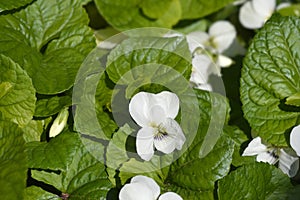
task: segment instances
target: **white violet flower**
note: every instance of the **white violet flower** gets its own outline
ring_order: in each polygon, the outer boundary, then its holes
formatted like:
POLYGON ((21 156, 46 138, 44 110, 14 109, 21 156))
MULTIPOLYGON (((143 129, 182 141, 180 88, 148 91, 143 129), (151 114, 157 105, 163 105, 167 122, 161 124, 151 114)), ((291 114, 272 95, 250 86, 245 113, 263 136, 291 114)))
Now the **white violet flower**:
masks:
POLYGON ((262 145, 261 139, 260 137, 256 137, 250 142, 248 146, 243 153, 242 156, 252 156, 257 155, 256 160, 256 161, 260 162, 264 162, 268 163, 272 165, 276 164, 278 161, 278 167, 286 174, 290 177, 294 177, 297 173, 299 168, 299 158, 289 154, 286 150, 281 148, 271 146, 267 146, 263 144, 262 145))
POLYGON ((261 28, 264 24, 271 16, 275 10, 276 6, 276 0, 250 0, 252 1, 247 1, 241 8, 239 14, 239 19, 242 25, 246 28, 250 29, 254 29, 261 28))
POLYGON ((168 154, 172 152, 176 149, 180 150, 182 147, 186 139, 180 126, 174 119, 177 115, 179 110, 179 100, 176 94, 166 91, 164 91, 158 94, 154 94, 145 92, 141 92, 135 95, 131 100, 129 104, 129 111, 131 116, 138 125, 142 127, 137 133, 136 142, 136 146, 138 155, 144 160, 149 161, 154 154, 154 147, 158 150, 164 153, 168 154))
POLYGON ((290 144, 293 149, 294 149, 298 156, 300 156, 300 125, 299 125, 295 127, 294 127, 291 132, 290 137, 290 144))
POLYGON ((211 53, 216 57, 216 62, 222 67, 227 67, 231 65, 232 64, 232 60, 224 55, 222 55, 223 52, 230 47, 236 37, 236 32, 235 28, 231 23, 227 21, 222 20, 216 22, 211 25, 208 31, 208 33, 200 31, 198 31, 192 32, 187 35, 187 40, 189 44, 190 51, 193 53, 199 46, 199 44, 203 45, 204 49, 209 51, 211 53))
POLYGON ((132 181, 128 184, 125 184, 121 190, 119 194, 119 199, 122 200, 156 200, 158 197, 158 200, 182 200, 182 198, 177 194, 173 192, 168 192, 161 195, 160 194, 160 188, 158 184, 151 178, 145 176, 139 175, 137 175, 130 180, 132 181))
POLYGON ((68 116, 69 116, 68 107, 65 107, 65 108, 61 110, 56 118, 53 123, 50 129, 49 133, 49 137, 54 137, 58 135, 64 128, 67 122, 68 116))
POLYGON ((214 67, 210 57, 204 54, 195 54, 192 61, 192 71, 190 79, 190 83, 191 82, 194 84, 196 88, 205 90, 209 91, 212 91, 212 87, 208 82, 209 77, 213 72, 214 67))

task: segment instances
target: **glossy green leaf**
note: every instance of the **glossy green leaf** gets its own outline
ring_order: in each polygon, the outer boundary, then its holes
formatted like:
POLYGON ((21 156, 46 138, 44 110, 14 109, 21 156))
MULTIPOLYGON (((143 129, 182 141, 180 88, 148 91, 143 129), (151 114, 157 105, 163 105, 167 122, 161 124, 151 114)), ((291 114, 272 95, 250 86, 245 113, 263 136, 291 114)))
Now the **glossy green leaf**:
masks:
POLYGON ((300 113, 287 110, 283 105, 282 100, 300 91, 300 42, 299 38, 300 32, 299 28, 300 22, 299 18, 293 17, 282 17, 279 15, 274 15, 257 34, 254 38, 243 63, 241 83, 241 98, 243 105, 243 110, 246 118, 249 122, 253 130, 254 134, 259 136, 268 143, 276 145, 287 146, 287 144, 284 133, 299 122, 300 113))
POLYGON ((300 92, 297 93, 292 95, 287 98, 285 104, 295 106, 300 107, 300 92))
POLYGON ((175 28, 176 31, 186 34, 188 34, 195 31, 200 31, 205 32, 207 30, 208 26, 208 20, 202 19, 187 26, 179 28, 175 28))
POLYGON ((115 169, 119 169, 122 163, 123 163, 129 159, 129 158, 126 151, 126 141, 128 136, 132 133, 133 133, 133 129, 132 129, 127 125, 126 125, 122 127, 115 133, 114 134, 109 144, 108 145, 106 152, 106 165, 110 168, 115 169))
POLYGON ((205 99, 209 102, 208 106, 209 111, 209 115, 203 118, 207 117, 206 122, 205 122, 208 128, 205 133, 204 131, 205 129, 200 131, 203 133, 201 134, 206 133, 206 134, 203 140, 202 145, 199 152, 199 157, 202 158, 206 156, 213 148, 217 141, 220 137, 223 131, 222 130, 224 125, 228 123, 229 115, 229 109, 230 111, 229 105, 225 97, 222 96, 214 93, 206 94, 199 91, 197 92, 198 96, 199 100, 200 98, 199 105, 202 106, 201 101, 205 99))
POLYGON ((109 140, 117 128, 116 122, 112 120, 111 111, 111 97, 113 90, 113 86, 106 83, 111 82, 104 73, 105 65, 104 61, 109 51, 104 49, 96 48, 91 52, 83 63, 78 73, 74 87, 73 92, 72 99, 72 103, 76 106, 74 122, 75 129, 82 134, 91 136, 100 139, 109 140))
POLYGON ((0 199, 23 199, 23 191, 26 187, 27 167, 27 158, 25 152, 25 143, 22 135, 23 133, 21 129, 15 124, 11 122, 7 121, 0 121, 0 186, 1 184, 0 191, 0 199))
POLYGON ((12 121, 20 125, 20 126, 24 126, 32 119, 35 106, 36 97, 35 96, 35 90, 33 86, 30 78, 24 70, 16 63, 8 57, 4 56, 5 55, 0 55, 0 88, 2 89, 0 93, 1 98, 0 99, 0 111, 3 115, 3 117, 12 121))
POLYGON ((65 170, 70 162, 72 161, 76 153, 77 148, 79 147, 81 142, 79 138, 78 134, 74 133, 65 132, 60 134, 56 137, 50 140, 50 142, 32 142, 27 144, 27 150, 29 161, 29 167, 32 168, 48 169, 55 170, 65 170))
POLYGON ((198 105, 200 109, 200 120, 197 134, 188 148, 177 161, 172 164, 167 179, 165 183, 181 195, 188 199, 188 194, 196 194, 203 195, 203 198, 213 199, 213 193, 215 182, 216 181, 226 176, 230 169, 230 167, 234 150, 234 141, 225 134, 222 133, 222 126, 227 123, 228 117, 228 105, 222 96, 198 90, 196 92, 198 99, 198 105), (200 157, 199 153, 205 144, 209 146, 204 149, 210 149, 205 157, 200 157), (220 104, 225 104, 225 110, 220 109, 216 110, 220 104), (220 119, 222 119, 221 129, 217 128, 220 124, 220 119), (214 125, 215 119, 217 122, 216 126, 214 125), (212 117, 218 114, 218 117, 212 117), (223 117, 219 118, 221 114, 223 117), (218 139, 213 139, 215 137, 218 139))
POLYGON ((72 100, 70 96, 56 96, 45 99, 41 99, 36 102, 36 104, 34 116, 37 117, 47 117, 58 113, 63 108, 72 104, 72 100))
POLYGON ((134 152, 135 146, 134 140, 128 137, 135 131, 126 124, 122 127, 114 134, 112 139, 108 145, 106 152, 106 164, 108 168, 107 170, 110 179, 112 183, 116 184, 115 180, 116 176, 118 176, 122 185, 126 183, 129 179, 137 175, 144 175, 153 178, 158 184, 163 185, 168 173, 168 163, 172 162, 173 155, 160 157, 155 156, 149 161, 144 161, 140 159, 138 155, 134 152), (134 145, 134 147, 129 147, 130 145, 134 145))
POLYGON ((41 136, 44 130, 44 126, 45 124, 44 120, 32 120, 24 127, 23 132, 24 132, 23 137, 26 143, 28 142, 39 141, 41 140, 41 136))
POLYGON ((44 190, 39 187, 35 186, 31 186, 27 188, 26 188, 24 192, 24 200, 33 200, 31 199, 38 200, 60 200, 61 198, 57 195, 50 193, 44 190))
POLYGON ((174 184, 180 187, 195 191, 205 192, 212 191, 214 188, 215 181, 216 181, 226 176, 230 169, 230 165, 232 161, 232 157, 234 150, 234 142, 230 138, 226 136, 222 136, 212 150, 207 156, 203 158, 199 158, 199 150, 201 146, 199 144, 188 150, 186 152, 178 161, 171 165, 171 168, 167 180, 170 184, 174 184))
POLYGON ((174 79, 177 77, 168 77, 167 75, 171 70, 175 70, 187 78, 190 76, 191 68, 191 55, 189 51, 187 43, 184 37, 161 38, 157 37, 134 37, 125 40, 113 50, 112 50, 107 59, 107 66, 106 70, 111 80, 115 83, 119 81, 119 84, 128 85, 136 83, 145 82, 150 80, 155 81, 154 79, 160 79, 160 81, 166 81, 170 79, 174 79), (148 65, 152 65, 150 70, 148 65), (146 73, 147 77, 144 77, 146 73))
POLYGON ((170 28, 180 20, 181 14, 181 8, 179 0, 167 0, 163 1, 157 0, 147 0, 143 1, 137 0, 118 0, 112 1, 100 0, 96 0, 95 3, 97 7, 100 12, 109 23, 115 28, 119 30, 126 30, 134 28, 145 27, 161 27, 170 28))
POLYGON ((183 199, 194 200, 204 199, 207 200, 214 200, 214 191, 212 190, 198 191, 200 190, 193 190, 186 188, 178 186, 175 184, 171 184, 173 185, 168 185, 165 190, 165 192, 172 191, 170 192, 175 192, 180 195, 183 199))
POLYGON ((0 22, 1 26, 0 31, 0 53, 4 54, 10 57, 24 69, 25 69, 33 81, 34 86, 38 93, 47 94, 53 94, 60 93, 70 88, 73 84, 78 69, 85 56, 91 51, 95 44, 92 32, 87 26, 88 22, 88 18, 82 7, 82 1, 78 0, 74 1, 54 0, 45 1, 39 0, 19 12, 10 15, 0 16, 0 22))
POLYGON ((281 15, 286 16, 298 16, 299 18, 300 14, 300 5, 299 3, 297 4, 292 4, 289 6, 279 9, 278 11, 281 15))
POLYGON ((234 126, 225 126, 224 128, 225 134, 229 136, 234 142, 235 143, 233 156, 232 165, 234 165, 236 167, 246 164, 252 163, 256 162, 256 157, 254 156, 242 156, 242 150, 243 150, 248 139, 245 133, 238 128, 234 126))
POLYGON ((5 1, 1 1, 0 4, 0 13, 11 10, 19 8, 25 6, 34 0, 7 0, 5 1))
POLYGON ((181 7, 182 11, 182 19, 193 19, 203 17, 219 10, 224 7, 230 3, 231 3, 235 0, 209 0, 211 1, 203 0, 187 0, 189 1, 184 0, 180 0, 181 7))
POLYGON ((42 181, 53 186, 62 192, 69 195, 71 199, 85 199, 89 198, 94 199, 106 199, 107 192, 113 187, 107 177, 104 164, 91 155, 91 154, 81 142, 79 134, 75 133, 64 132, 54 138, 47 144, 41 144, 36 148, 29 147, 31 150, 31 167, 41 169, 43 170, 32 170, 32 177, 40 181, 42 181), (40 158, 36 156, 38 151, 46 152, 44 158, 49 158, 48 164, 40 163, 40 158), (44 170, 56 170, 59 169, 59 174, 55 171, 43 171, 44 170), (56 149, 49 149, 55 145, 56 143, 56 149), (63 152, 67 149, 69 149, 67 153, 63 152), (52 158, 61 158, 56 160, 52 158), (49 162, 51 158, 52 162, 49 162))
POLYGON ((228 200, 233 198, 238 200, 247 198, 247 199, 270 200, 287 199, 288 193, 292 186, 289 177, 282 173, 282 171, 274 166, 264 163, 254 163, 254 164, 242 166, 218 182, 218 195, 220 200, 228 200))

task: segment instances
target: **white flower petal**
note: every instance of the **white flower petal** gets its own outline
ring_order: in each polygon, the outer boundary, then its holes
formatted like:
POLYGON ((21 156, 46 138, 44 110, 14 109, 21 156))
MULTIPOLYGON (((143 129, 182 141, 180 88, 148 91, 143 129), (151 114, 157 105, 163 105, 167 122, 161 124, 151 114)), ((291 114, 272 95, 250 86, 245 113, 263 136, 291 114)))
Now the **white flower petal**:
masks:
POLYGON ((255 11, 261 15, 265 17, 265 19, 267 19, 271 16, 275 9, 276 5, 276 0, 252 0, 252 4, 255 11))
POLYGON ((213 91, 213 88, 211 84, 207 83, 208 84, 200 84, 195 86, 195 88, 202 90, 209 91, 213 91))
POLYGON ((154 199, 157 199, 160 193, 160 188, 158 184, 151 178, 145 176, 139 175, 136 176, 131 179, 131 183, 142 183, 148 187, 152 192, 154 199))
POLYGON ((159 138, 154 139, 154 145, 156 148, 158 150, 164 153, 168 154, 172 152, 176 149, 180 150, 186 139, 179 124, 174 120, 170 118, 167 118, 160 126, 160 128, 168 135, 164 135, 161 137, 157 137, 159 138))
POLYGON ((166 115, 165 110, 162 106, 158 105, 155 105, 150 108, 149 117, 149 119, 151 122, 150 126, 151 125, 153 126, 154 125, 156 126, 164 121, 167 116, 166 115))
POLYGON ((181 33, 173 31, 169 32, 163 35, 163 37, 168 38, 177 37, 181 37, 185 36, 181 33))
POLYGON ((276 10, 280 10, 281 9, 286 8, 292 5, 290 2, 282 2, 284 3, 280 3, 276 8, 276 10))
POLYGON ((205 44, 207 43, 209 39, 209 35, 207 33, 200 31, 196 31, 189 33, 186 37, 189 47, 190 52, 192 53, 198 48, 204 48, 205 44))
POLYGON ((148 126, 150 122, 149 116, 150 108, 150 102, 149 102, 152 94, 144 92, 140 92, 133 96, 129 104, 129 111, 131 116, 134 120, 139 126, 144 127, 148 126))
POLYGON ((116 45, 117 47, 117 43, 115 43, 108 41, 101 41, 98 45, 99 48, 106 49, 113 49, 116 45))
POLYGON ((209 77, 212 72, 212 68, 213 68, 212 64, 213 64, 211 60, 208 56, 204 54, 199 54, 201 55, 195 55, 192 60, 192 64, 193 66, 190 81, 196 84, 204 84, 208 82, 209 77))
POLYGON ((267 146, 261 143, 261 138, 259 137, 257 137, 253 139, 248 145, 248 146, 244 151, 242 155, 243 156, 252 156, 257 155, 261 153, 267 152, 267 146))
POLYGON ((239 14, 239 19, 242 25, 247 28, 250 29, 255 29, 260 28, 263 26, 266 19, 265 16, 261 15, 255 11, 253 7, 252 2, 248 1, 250 2, 246 2, 241 8, 239 14))
POLYGON ((59 112, 58 116, 57 116, 52 125, 49 132, 49 137, 54 137, 58 135, 58 134, 62 132, 67 122, 69 114, 68 109, 68 107, 65 108, 59 112))
POLYGON ((290 155, 287 153, 282 149, 280 150, 279 161, 279 168, 286 174, 290 177, 294 177, 297 173, 299 168, 299 158, 294 156, 290 155))
POLYGON ((300 156, 300 125, 299 125, 295 127, 294 127, 291 132, 290 137, 290 143, 292 148, 294 149, 298 156, 300 156))
POLYGON ((154 154, 154 146, 153 148, 154 135, 157 130, 155 128, 149 127, 143 127, 138 131, 136 139, 136 146, 138 155, 144 160, 149 161, 152 157, 154 154))
POLYGON ((219 54, 217 57, 217 64, 221 66, 222 67, 228 67, 232 65, 233 64, 233 60, 230 58, 226 56, 219 54))
POLYGON ((153 200, 157 198, 157 197, 154 196, 153 193, 150 188, 148 188, 145 184, 141 183, 129 183, 131 184, 126 184, 121 190, 119 194, 119 199, 122 200, 153 200))
POLYGON ((256 161, 261 162, 269 163, 269 164, 273 165, 279 160, 273 156, 271 156, 273 155, 267 152, 263 152, 265 153, 261 153, 257 155, 256 160, 256 161))
POLYGON ((179 195, 173 192, 168 192, 163 194, 159 197, 159 199, 157 200, 183 200, 179 195))
POLYGON ((171 137, 173 136, 168 135, 166 136, 165 136, 161 139, 154 139, 154 145, 156 148, 158 150, 166 154, 172 153, 175 150, 176 146, 176 138, 171 137))
POLYGON ((166 118, 168 117, 173 119, 177 116, 179 109, 179 99, 176 94, 171 92, 165 91, 162 92, 157 94, 153 94, 151 101, 151 104, 154 105, 158 105, 162 108, 164 109, 166 118))
POLYGON ((236 32, 235 28, 230 22, 226 21, 217 21, 210 26, 209 31, 209 36, 213 39, 213 43, 218 53, 221 53, 229 47, 233 42, 236 36, 236 32))

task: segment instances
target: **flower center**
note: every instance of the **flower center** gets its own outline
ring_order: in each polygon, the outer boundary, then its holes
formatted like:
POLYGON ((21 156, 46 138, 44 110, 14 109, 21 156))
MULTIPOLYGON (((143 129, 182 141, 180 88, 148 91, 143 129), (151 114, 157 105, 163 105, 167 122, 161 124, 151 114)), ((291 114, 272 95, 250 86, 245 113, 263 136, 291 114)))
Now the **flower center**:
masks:
POLYGON ((274 158, 277 160, 279 159, 279 149, 277 148, 271 147, 273 148, 268 148, 267 153, 268 153, 274 158))
POLYGON ((167 133, 165 128, 160 124, 161 125, 159 125, 155 128, 157 128, 157 131, 155 135, 154 134, 154 139, 157 140, 161 140, 169 134, 167 133))

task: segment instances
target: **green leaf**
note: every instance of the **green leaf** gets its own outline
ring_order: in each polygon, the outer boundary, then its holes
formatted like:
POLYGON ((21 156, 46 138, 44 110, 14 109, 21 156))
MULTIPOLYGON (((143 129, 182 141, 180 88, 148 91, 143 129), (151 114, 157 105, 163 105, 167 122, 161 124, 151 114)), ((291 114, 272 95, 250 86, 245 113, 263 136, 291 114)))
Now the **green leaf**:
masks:
POLYGON ((169 167, 170 166, 164 167, 172 161, 172 155, 168 156, 160 157, 154 157, 149 161, 145 161, 143 162, 134 158, 132 158, 129 160, 123 163, 121 167, 119 169, 119 175, 121 183, 121 184, 125 184, 129 179, 137 175, 143 175, 149 177, 150 177, 156 181, 159 185, 164 185, 164 183, 168 175, 169 167))
POLYGON ((234 150, 234 141, 225 134, 222 133, 222 126, 227 123, 229 108, 225 98, 219 95, 198 90, 195 90, 198 100, 198 105, 200 109, 199 121, 199 125, 197 134, 188 148, 177 161, 172 164, 166 181, 166 185, 170 185, 169 189, 174 191, 187 198, 192 194, 196 194, 203 195, 203 199, 213 199, 213 193, 215 181, 219 180, 229 172, 234 150), (209 149, 206 156, 200 157, 199 153, 205 144, 209 146, 204 149, 209 149), (225 104, 225 110, 217 109, 221 104, 225 104))
POLYGON ((34 0, 8 0, 6 1, 1 1, 0 4, 0 13, 11 10, 19 8, 25 6, 27 4, 28 4, 34 0))
POLYGON ((111 82, 104 73, 105 64, 102 62, 105 60, 108 53, 108 50, 97 48, 90 53, 82 65, 78 73, 74 87, 73 91, 72 102, 76 106, 74 122, 75 130, 83 134, 91 136, 100 139, 106 140, 110 139, 112 135, 117 128, 116 122, 112 120, 111 113, 111 97, 113 90, 114 86, 107 83, 111 82))
POLYGON ((72 161, 77 149, 81 142, 77 133, 64 132, 60 134, 55 138, 51 139, 49 143, 43 142, 32 142, 27 144, 27 152, 29 160, 29 167, 32 168, 48 169, 55 170, 65 170, 70 162, 72 161))
POLYGON ((116 184, 116 176, 120 177, 121 184, 125 184, 131 177, 138 175, 144 175, 153 178, 158 184, 162 185, 167 176, 168 171, 168 167, 165 167, 172 161, 173 155, 160 157, 155 156, 149 161, 143 161, 139 159, 137 154, 129 149, 128 144, 130 142, 129 135, 133 134, 133 129, 126 124, 118 130, 118 132, 114 133, 113 137, 108 146, 106 152, 106 163, 108 170, 109 177, 112 183, 116 184))
POLYGON ((104 18, 108 21, 110 25, 119 30, 125 30, 142 27, 161 27, 170 28, 180 20, 181 14, 181 9, 180 5, 179 0, 166 0, 162 1, 158 0, 146 0, 142 1, 138 0, 120 0, 110 1, 100 0, 96 0, 95 3, 98 9, 104 18))
POLYGON ((44 130, 44 120, 32 120, 24 127, 23 132, 24 132, 23 136, 26 143, 35 141, 39 141, 41 140, 41 136, 44 130))
POLYGON ((279 13, 284 16, 298 16, 299 18, 300 14, 300 5, 299 3, 297 4, 293 4, 287 7, 282 8, 278 10, 278 14, 279 13))
POLYGON ((225 126, 224 128, 225 134, 226 134, 233 140, 235 144, 233 156, 232 165, 234 165, 236 167, 246 164, 252 163, 256 162, 256 158, 252 156, 241 156, 242 153, 244 153, 240 151, 244 149, 242 147, 248 140, 248 139, 245 133, 237 127, 233 126, 225 126))
POLYGON ((114 83, 118 83, 124 85, 132 85, 135 83, 146 82, 150 80, 155 81, 155 79, 160 79, 160 81, 165 81, 169 79, 174 79, 174 77, 168 77, 167 75, 171 70, 175 70, 187 78, 190 76, 191 70, 191 55, 189 51, 187 43, 184 37, 163 38, 155 37, 134 37, 125 40, 113 50, 112 50, 107 59, 107 66, 106 70, 110 78, 114 83), (151 70, 147 65, 151 65, 151 70), (126 72, 130 73, 124 76, 126 72), (145 72, 147 76, 145 79, 145 72))
POLYGON ((274 15, 257 34, 254 38, 249 48, 243 63, 241 83, 241 98, 243 105, 243 110, 246 118, 249 122, 254 134, 259 136, 268 143, 274 145, 287 146, 287 144, 284 133, 299 122, 299 112, 293 112, 286 110, 281 104, 282 100, 300 91, 300 59, 299 55, 300 51, 300 43, 299 38, 300 32, 299 28, 300 23, 300 19, 295 17, 282 17, 279 15, 274 15))
POLYGON ((297 200, 299 198, 300 194, 300 185, 297 185, 295 186, 289 191, 288 200, 297 200))
POLYGON ((126 146, 126 141, 128 136, 132 133, 133 133, 133 129, 131 128, 130 128, 127 124, 122 127, 115 133, 114 134, 108 145, 106 152, 106 165, 110 168, 115 169, 119 169, 122 163, 123 163, 129 159, 129 156, 127 155, 126 146))
POLYGON ((82 0, 73 1, 55 0, 44 1, 38 0, 23 10, 12 15, 0 16, 0 22, 1 26, 0 31, 0 53, 4 54, 10 57, 22 67, 29 74, 38 93, 45 94, 55 94, 60 93, 70 88, 73 84, 77 71, 87 54, 91 51, 95 44, 92 31, 88 27, 88 18, 82 7, 82 0))
POLYGON ((17 64, 8 57, 4 56, 5 55, 0 55, 0 83, 1 91, 0 97, 1 95, 0 102, 0 112, 3 114, 4 118, 11 120, 21 126, 25 125, 32 119, 35 106, 36 97, 35 96, 35 90, 33 87, 32 82, 30 78, 24 70, 17 64))
POLYGON ((12 90, 13 85, 9 82, 3 82, 1 83, 0 84, 0 99, 7 94, 10 90, 11 88, 12 90))
POLYGON ((27 188, 26 188, 24 192, 24 200, 33 200, 31 199, 38 200, 60 200, 62 199, 58 196, 54 194, 48 192, 44 190, 39 187, 35 186, 31 186, 27 188))
POLYGON ((287 199, 288 193, 292 186, 289 177, 282 173, 282 171, 274 166, 264 163, 254 163, 254 164, 242 166, 218 182, 218 191, 219 199, 222 200, 232 199, 233 196, 236 200, 248 198, 249 199, 268 200, 287 199))
POLYGON ((0 186, 1 184, 0 191, 0 199, 23 199, 23 191, 26 187, 27 167, 27 158, 25 152, 24 154, 25 148, 25 143, 22 135, 23 133, 21 129, 15 124, 11 122, 7 121, 0 121, 0 186))
POLYGON ((41 99, 36 102, 36 104, 34 116, 37 117, 47 117, 56 114, 65 107, 68 106, 70 106, 72 104, 72 100, 70 96, 55 96, 45 99, 41 99))
MULTIPOLYGON (((220 137, 222 133, 222 129, 224 125, 228 123, 229 117, 229 109, 230 111, 229 105, 225 97, 222 96, 214 93, 208 94, 210 95, 205 94, 205 95, 201 94, 201 92, 198 92, 198 98, 204 98, 210 97, 206 100, 208 100, 210 104, 208 108, 210 109, 210 114, 207 119, 209 123, 208 125, 208 129, 206 130, 206 134, 202 143, 199 153, 200 158, 202 158, 206 156, 213 148, 217 141, 220 137)), ((203 129, 201 133, 204 133, 203 129)))
POLYGON ((194 146, 194 147, 187 150, 183 156, 179 158, 176 162, 171 165, 171 168, 169 173, 167 182, 170 184, 174 184, 179 187, 184 188, 195 191, 206 192, 213 191, 215 182, 216 181, 224 177, 228 173, 230 169, 230 165, 232 161, 232 157, 234 149, 234 142, 230 138, 226 136, 222 136, 212 150, 207 156, 203 158, 199 158, 199 150, 201 145, 194 146))
POLYGON ((230 3, 234 1, 235 0, 209 0, 211 1, 203 0, 187 0, 189 1, 184 0, 180 0, 181 7, 182 11, 182 15, 181 18, 184 19, 191 19, 200 18, 215 12, 224 7, 230 3))
POLYGON ((285 104, 289 105, 296 106, 300 107, 300 92, 297 93, 292 95, 287 98, 285 104))
POLYGON ((179 28, 175 28, 176 31, 186 34, 188 34, 195 31, 200 31, 205 32, 207 30, 208 26, 208 20, 202 19, 189 25, 184 27, 179 28))
POLYGON ((169 185, 164 191, 166 192, 171 191, 171 192, 175 192, 180 195, 183 199, 194 200, 204 199, 205 200, 214 200, 214 192, 213 190, 201 191, 197 190, 193 190, 178 186, 175 184, 171 184, 173 185, 169 185))
POLYGON ((51 158, 46 162, 50 163, 50 159, 52 160, 51 164, 40 163, 41 159, 36 156, 32 156, 32 168, 38 168, 41 170, 32 170, 32 177, 40 181, 50 184, 62 192, 70 195, 70 198, 75 199, 105 199, 107 192, 113 187, 107 177, 104 164, 95 158, 85 147, 80 140, 79 134, 64 132, 54 138, 47 144, 41 144, 39 149, 31 147, 32 151, 31 152, 32 155, 37 154, 36 152, 44 149, 44 157, 51 158), (48 170, 56 170, 59 169, 59 173, 52 171, 52 172, 48 170), (55 146, 55 149, 49 149, 50 146, 55 146), (65 144, 69 152, 65 154, 66 149, 65 144), (48 171, 40 171, 44 169, 48 171))

